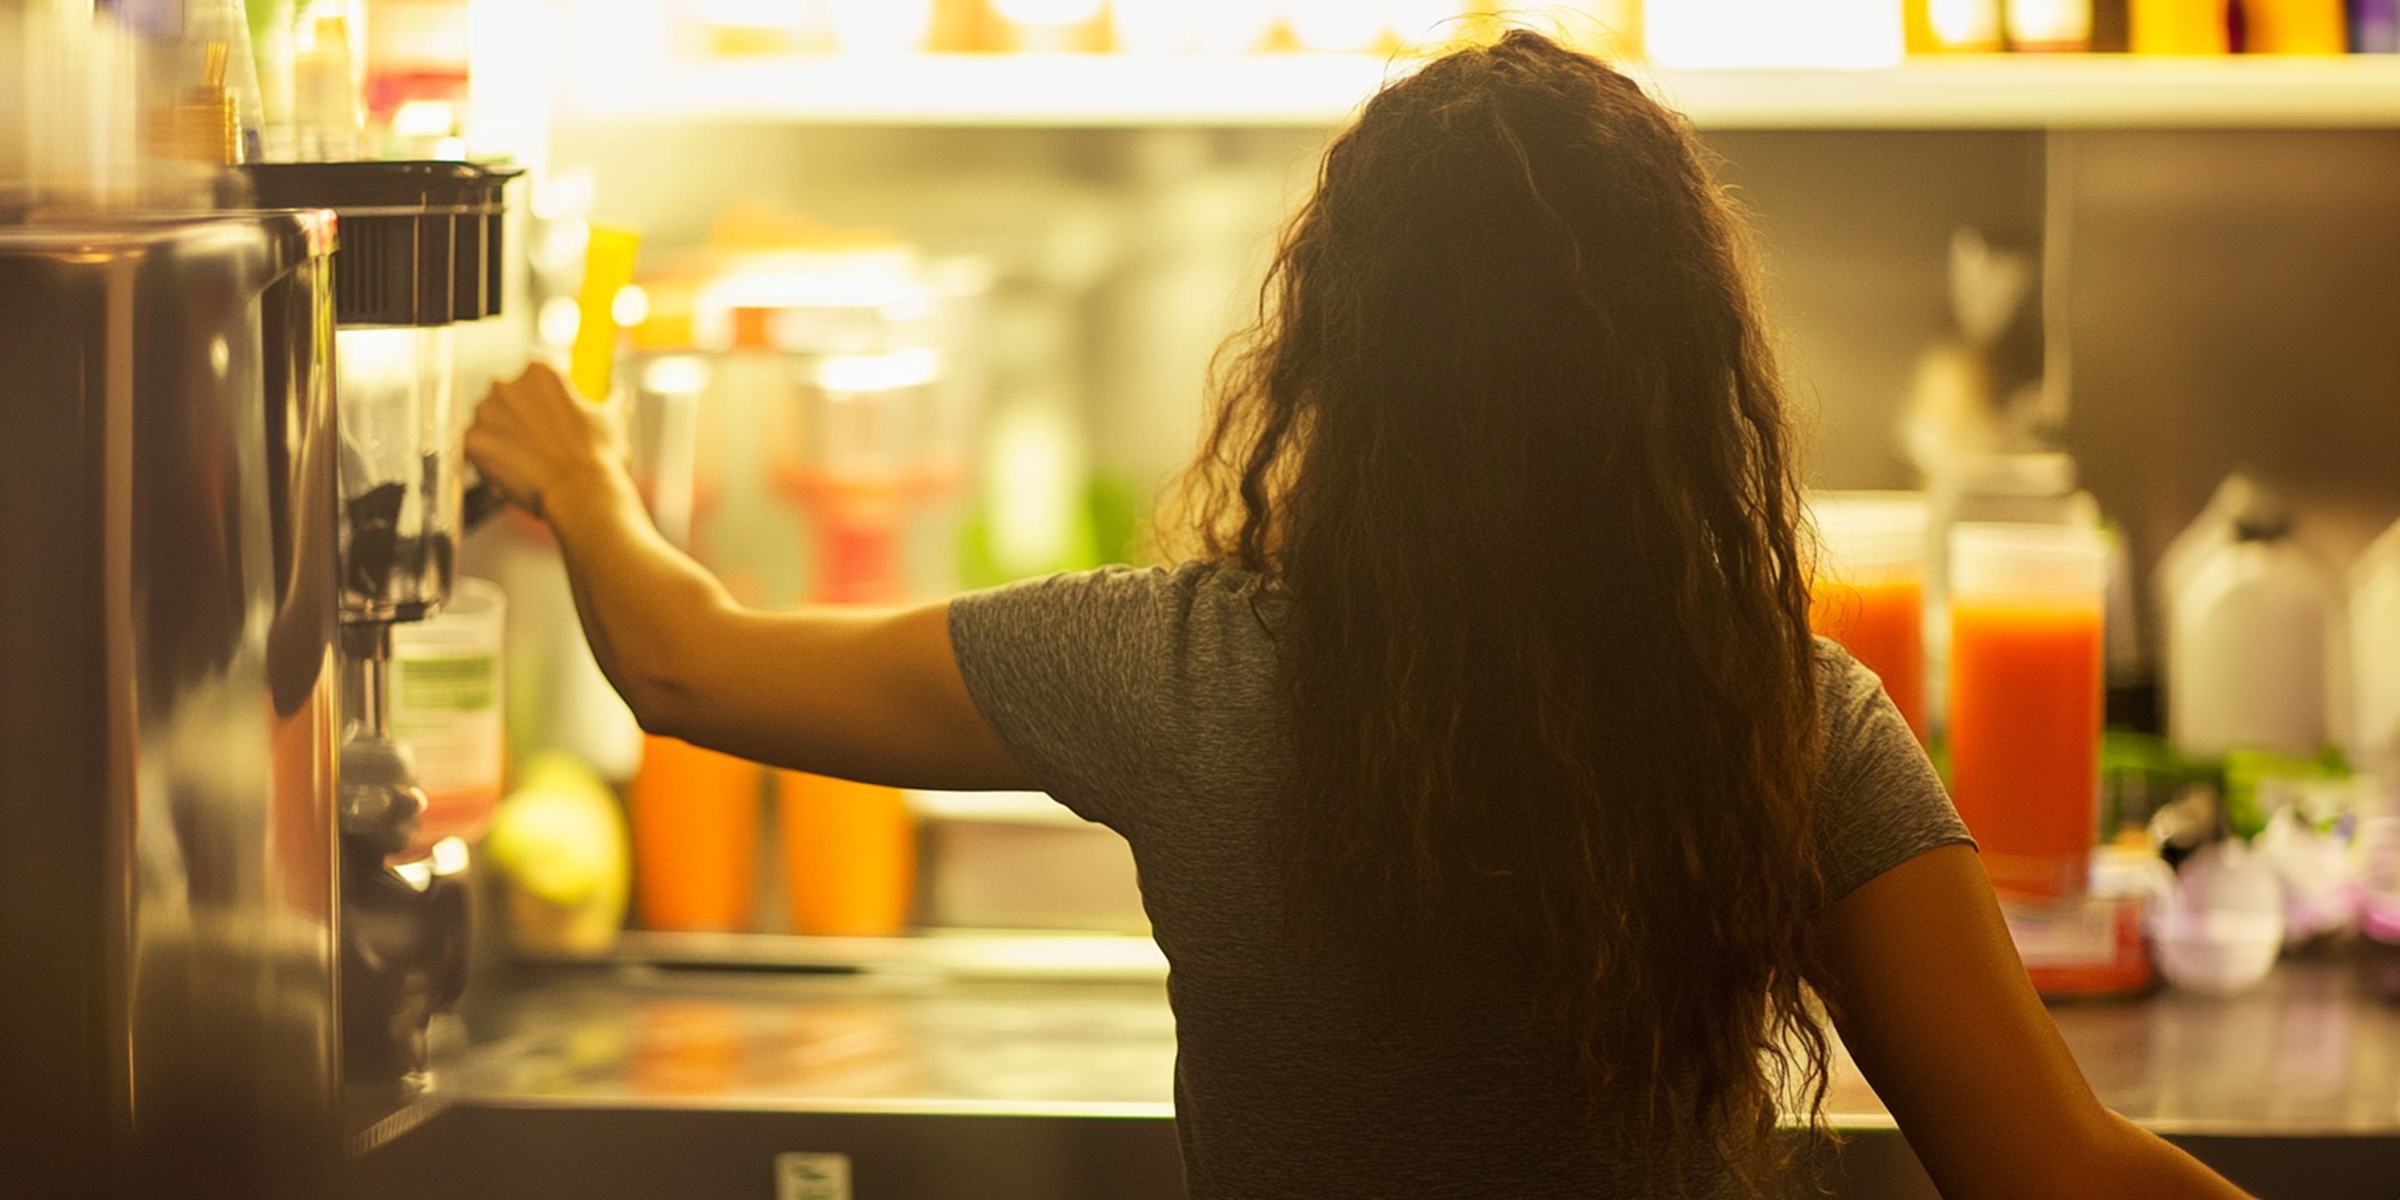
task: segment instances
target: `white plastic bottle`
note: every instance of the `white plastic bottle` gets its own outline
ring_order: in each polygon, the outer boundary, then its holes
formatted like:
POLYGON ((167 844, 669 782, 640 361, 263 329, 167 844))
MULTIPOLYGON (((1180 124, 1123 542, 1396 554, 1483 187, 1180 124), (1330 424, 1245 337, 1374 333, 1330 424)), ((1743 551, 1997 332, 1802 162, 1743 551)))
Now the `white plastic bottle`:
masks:
POLYGON ((2288 537, 2291 519, 2279 500, 2238 474, 2228 479, 2195 526, 2178 538, 2160 572, 2167 613, 2167 686, 2169 734, 2184 753, 2211 758, 2237 748, 2304 754, 2316 752, 2335 734, 2333 691, 2340 674, 2343 599, 2327 570, 2288 537))
POLYGON ((2393 524, 2360 555, 2350 574, 2350 658, 2355 709, 2351 747, 2363 761, 2387 769, 2400 761, 2400 523, 2393 524))

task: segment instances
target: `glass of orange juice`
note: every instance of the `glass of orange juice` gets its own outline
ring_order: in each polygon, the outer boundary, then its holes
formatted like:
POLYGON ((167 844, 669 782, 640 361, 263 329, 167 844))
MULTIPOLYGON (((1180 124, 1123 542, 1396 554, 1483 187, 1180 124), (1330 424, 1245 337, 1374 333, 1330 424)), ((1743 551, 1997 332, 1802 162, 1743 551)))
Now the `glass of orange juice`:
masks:
POLYGON ((2083 891, 2096 838, 2098 775, 2103 693, 2102 619, 2108 545, 2102 532, 2081 526, 1963 522, 1951 530, 1949 612, 1951 626, 1949 724, 1953 800, 1977 842, 1996 890, 2026 899, 2050 899, 2083 891))
POLYGON ((1886 691, 1922 744, 1927 740, 1923 614, 1928 509, 1922 492, 1816 492, 1808 501, 1818 536, 1811 588, 1810 621, 1813 632, 1835 639, 1881 678, 1886 691))

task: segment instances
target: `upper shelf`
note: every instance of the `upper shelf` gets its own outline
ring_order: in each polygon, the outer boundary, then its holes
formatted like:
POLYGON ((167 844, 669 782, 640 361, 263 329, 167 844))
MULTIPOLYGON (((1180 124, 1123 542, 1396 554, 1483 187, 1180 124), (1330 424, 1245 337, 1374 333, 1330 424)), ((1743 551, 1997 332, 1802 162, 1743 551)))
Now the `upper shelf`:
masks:
MULTIPOLYGON (((1315 126, 1339 123, 1395 69, 1384 58, 1293 54, 1230 58, 1068 55, 769 58, 688 62, 664 58, 567 83, 563 116, 574 121, 739 119, 852 124, 1011 126, 1315 126)), ((1655 90, 1706 128, 2045 128, 2400 127, 2400 56, 2178 59, 2087 56, 1973 56, 1916 60, 1889 70, 1657 72, 1655 90)))

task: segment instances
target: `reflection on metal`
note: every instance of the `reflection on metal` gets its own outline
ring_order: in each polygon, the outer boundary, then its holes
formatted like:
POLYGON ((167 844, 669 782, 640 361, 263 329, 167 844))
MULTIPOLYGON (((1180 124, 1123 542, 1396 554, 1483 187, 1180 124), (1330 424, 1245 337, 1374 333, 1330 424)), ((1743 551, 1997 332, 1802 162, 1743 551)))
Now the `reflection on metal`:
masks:
POLYGON ((56 1196, 308 1194, 320 1183, 334 1145, 333 679, 333 459, 326 265, 334 230, 323 214, 281 214, 0 229, 0 981, 0 1194, 56 1196))
MULTIPOLYGON (((453 1103, 475 1107, 759 1111, 822 1113, 1124 1117, 1170 1115, 1175 1042, 1166 989, 1157 983, 588 968, 546 970, 528 986, 487 997, 475 1017, 486 1041, 467 1049, 443 1073, 453 1103)), ((2400 1140, 2400 947, 2289 958, 2258 988, 2228 999, 2167 990, 2134 1001, 2062 1003, 2050 1011, 2101 1101, 2148 1129, 2176 1135, 2400 1140)), ((1837 1043, 1826 1117, 1841 1130, 1892 1129, 1890 1113, 1837 1043)))
POLYGON ((930 930, 916 937, 846 937, 629 931, 618 938, 612 959, 619 962, 693 966, 774 967, 977 978, 1124 980, 1164 980, 1168 962, 1152 938, 1114 935, 930 930))

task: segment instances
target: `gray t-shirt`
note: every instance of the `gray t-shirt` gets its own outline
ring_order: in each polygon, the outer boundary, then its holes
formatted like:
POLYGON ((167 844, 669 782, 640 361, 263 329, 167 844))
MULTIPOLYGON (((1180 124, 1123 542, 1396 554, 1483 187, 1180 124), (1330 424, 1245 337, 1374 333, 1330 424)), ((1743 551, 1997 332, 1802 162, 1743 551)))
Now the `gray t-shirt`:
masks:
MULTIPOLYGON (((1289 734, 1277 687, 1276 594, 1258 575, 1197 563, 1172 570, 1113 568, 1035 580, 956 598, 949 617, 957 664, 975 703, 1020 764, 1063 805, 1129 839, 1155 936, 1167 957, 1180 1046, 1174 1096, 1192 1197, 1536 1197, 1622 1194, 1631 1167, 1603 1160, 1565 1124, 1582 1094, 1570 1066, 1536 1049, 1522 963, 1469 947, 1429 992, 1442 1002, 1399 1020, 1354 970, 1299 949, 1288 932, 1271 820, 1290 763, 1289 734)), ((1832 642, 1819 640, 1820 697, 1827 738, 1821 791, 1827 883, 1836 898, 1922 851, 1969 838, 1930 766, 1875 677, 1832 642)), ((1691 1164, 1696 1180, 1728 1184, 1719 1163, 1691 1164)))

